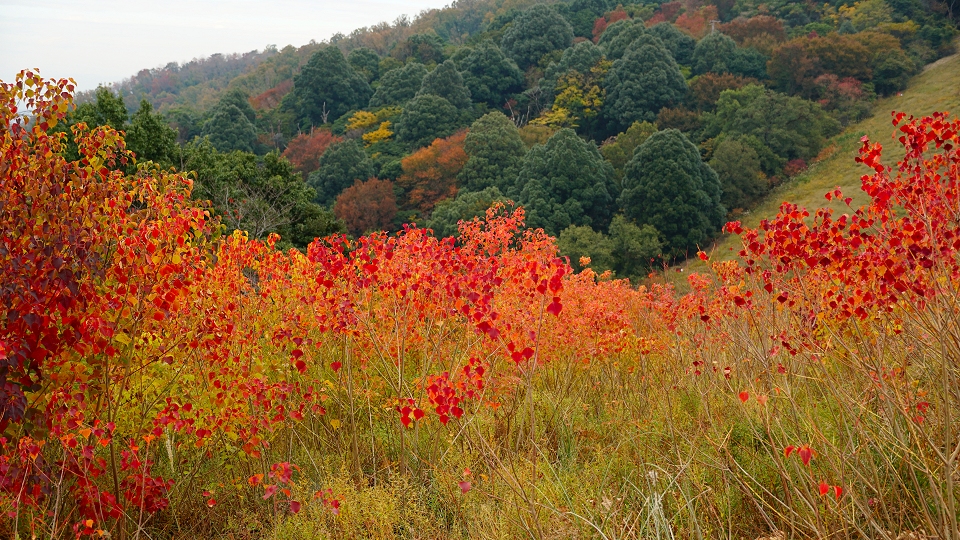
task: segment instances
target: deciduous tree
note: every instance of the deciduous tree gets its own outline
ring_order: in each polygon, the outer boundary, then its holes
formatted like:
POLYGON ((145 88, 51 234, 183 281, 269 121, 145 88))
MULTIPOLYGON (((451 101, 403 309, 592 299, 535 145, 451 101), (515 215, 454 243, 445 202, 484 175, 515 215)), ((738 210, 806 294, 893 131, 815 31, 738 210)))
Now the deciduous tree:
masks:
POLYGON ((331 130, 320 128, 308 133, 302 133, 291 140, 283 152, 283 156, 290 161, 296 171, 302 174, 305 179, 314 171, 319 168, 319 159, 331 144, 342 141, 341 137, 334 136, 331 130))
POLYGON ((465 130, 447 138, 434 140, 430 145, 415 152, 401 161, 403 173, 397 180, 397 185, 405 191, 404 206, 415 209, 424 214, 429 214, 435 205, 441 200, 454 197, 457 192, 457 178, 468 158, 464 150, 464 142, 467 135, 465 130))
POLYGON ((387 180, 380 180, 374 177, 364 181, 356 180, 354 184, 337 196, 333 211, 338 218, 344 222, 348 232, 356 236, 375 231, 390 230, 394 219, 397 213, 397 207, 393 184, 387 180))

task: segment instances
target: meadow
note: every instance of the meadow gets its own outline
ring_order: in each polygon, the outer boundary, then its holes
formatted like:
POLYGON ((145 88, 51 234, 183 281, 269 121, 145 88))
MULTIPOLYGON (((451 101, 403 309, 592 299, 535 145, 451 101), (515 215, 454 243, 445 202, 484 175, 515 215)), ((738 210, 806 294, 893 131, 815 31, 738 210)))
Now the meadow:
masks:
POLYGON ((939 112, 922 118, 893 117, 903 158, 867 139, 859 147, 864 205, 853 207, 853 190, 827 189, 827 201, 842 201, 846 213, 781 205, 776 215, 751 227, 733 221, 725 229, 741 239, 737 257, 723 262, 697 253, 713 272, 687 275, 687 293, 654 281, 640 286, 588 270, 575 274, 550 237, 524 227, 523 211, 494 206, 483 218, 460 224, 460 237, 437 239, 424 229, 315 240, 305 251, 277 249, 278 237, 252 241, 242 231, 227 235, 206 206, 190 199, 191 179, 144 164, 133 175, 122 135, 107 127, 73 126, 80 160, 63 158, 64 135, 50 132, 70 109, 72 84, 24 73, 1 89, 0 220, 2 419, 0 423, 0 528, 7 537, 230 538, 960 538, 960 438, 956 417, 960 410, 960 258, 960 121, 939 112))

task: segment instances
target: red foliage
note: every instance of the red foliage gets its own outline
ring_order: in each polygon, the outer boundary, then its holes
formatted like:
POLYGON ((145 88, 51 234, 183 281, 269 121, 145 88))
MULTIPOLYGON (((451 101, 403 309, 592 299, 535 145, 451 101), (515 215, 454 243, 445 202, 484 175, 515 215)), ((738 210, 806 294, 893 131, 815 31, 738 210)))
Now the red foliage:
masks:
POLYGON ((276 108, 280 103, 283 97, 293 89, 293 79, 287 79, 276 86, 256 96, 249 98, 252 108, 259 110, 276 108))
POLYGON ((621 20, 629 19, 630 17, 620 4, 616 9, 595 20, 592 34, 594 43, 598 42, 602 34, 609 25, 621 20))
POLYGON ((808 166, 805 160, 801 159, 795 159, 787 162, 784 167, 784 174, 788 177, 792 177, 797 175, 807 170, 808 166))
POLYGON ((719 17, 716 6, 708 5, 701 8, 694 12, 686 12, 678 16, 674 24, 680 29, 686 32, 692 36, 699 39, 706 35, 710 30, 710 21, 718 20, 719 17))
POLYGON ((465 130, 444 139, 437 139, 429 146, 421 149, 401 161, 403 173, 397 180, 397 184, 406 191, 406 206, 428 214, 439 201, 456 195, 456 178, 468 159, 464 149, 465 130))
POLYGON ((358 236, 366 232, 380 230, 390 230, 397 211, 396 199, 392 181, 372 178, 364 182, 358 180, 338 196, 334 205, 334 212, 338 219, 343 220, 349 232, 358 236))
POLYGON ((305 177, 319 168, 319 159, 331 144, 342 141, 341 137, 334 136, 329 129, 317 129, 309 133, 300 134, 289 142, 282 155, 292 163, 295 169, 305 177))
POLYGON ((738 45, 743 46, 748 40, 760 38, 764 36, 769 36, 777 42, 782 42, 786 40, 786 34, 781 20, 769 15, 758 15, 748 19, 746 18, 738 18, 718 26, 718 30, 734 39, 738 45))

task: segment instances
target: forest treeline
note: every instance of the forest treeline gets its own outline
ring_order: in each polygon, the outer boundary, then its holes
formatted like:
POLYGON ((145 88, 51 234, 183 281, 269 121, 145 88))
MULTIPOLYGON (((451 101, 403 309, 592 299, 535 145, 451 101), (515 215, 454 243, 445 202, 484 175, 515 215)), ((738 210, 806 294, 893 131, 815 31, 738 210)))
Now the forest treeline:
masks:
POLYGON ((882 0, 823 2, 692 0, 624 5, 602 0, 530 4, 524 1, 474 0, 334 37, 329 42, 211 58, 142 72, 117 86, 88 94, 62 130, 79 121, 126 130, 128 147, 142 160, 195 173, 194 197, 209 201, 226 224, 260 238, 278 232, 288 245, 302 247, 315 237, 340 232, 396 231, 410 221, 433 228, 438 235, 455 235, 458 221, 481 215, 495 201, 513 201, 526 209, 527 223, 559 238, 561 250, 575 265, 588 256, 592 268, 626 277, 646 274, 652 261, 685 257, 719 233, 723 223, 755 206, 776 184, 804 170, 844 126, 867 116, 876 97, 898 93, 923 66, 952 52, 958 17, 956 1, 882 0))

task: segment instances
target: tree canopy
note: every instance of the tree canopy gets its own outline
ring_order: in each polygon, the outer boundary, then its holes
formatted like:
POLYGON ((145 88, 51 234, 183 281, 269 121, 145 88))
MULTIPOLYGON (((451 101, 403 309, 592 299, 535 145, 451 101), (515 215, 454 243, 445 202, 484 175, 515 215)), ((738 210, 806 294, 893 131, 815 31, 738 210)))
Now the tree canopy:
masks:
POLYGON ((571 129, 561 129, 550 138, 546 144, 532 148, 525 157, 513 192, 518 194, 518 201, 527 210, 527 224, 531 227, 539 227, 549 234, 555 236, 571 225, 588 225, 602 230, 608 226, 613 213, 615 190, 612 165, 605 162, 594 144, 583 140, 571 129))
POLYGON ((717 174, 701 160, 698 149, 679 130, 670 129, 656 132, 638 147, 626 168, 619 203, 626 217, 632 219, 639 225, 652 225, 660 232, 669 255, 678 256, 702 246, 720 230, 726 211, 721 202, 721 189, 717 174))
POLYGON ((375 175, 372 162, 367 156, 361 144, 354 139, 348 139, 341 142, 331 144, 319 159, 319 168, 308 176, 308 184, 316 190, 316 199, 319 204, 326 205, 331 205, 339 194, 357 180, 364 181, 375 175))
POLYGON ((474 101, 484 103, 492 107, 498 108, 503 105, 510 96, 522 91, 523 75, 514 61, 506 57, 497 45, 491 40, 484 40, 467 55, 460 64, 464 83, 469 90, 474 101))
POLYGON ((423 81, 428 72, 424 65, 416 62, 411 62, 402 67, 389 71, 382 76, 379 85, 369 101, 369 107, 380 107, 388 105, 402 105, 414 98, 420 89, 423 81))
POLYGON ((465 109, 471 107, 471 91, 465 86, 464 81, 453 60, 446 60, 423 78, 420 90, 418 91, 417 96, 432 95, 441 97, 458 109, 465 109))
POLYGON ((572 26, 552 7, 545 4, 536 4, 518 15, 504 33, 501 42, 501 47, 504 53, 515 61, 521 69, 525 69, 538 63, 543 56, 554 51, 561 51, 571 45, 574 36, 572 26))
POLYGON ((293 90, 284 98, 287 108, 293 110, 304 126, 319 125, 334 121, 349 111, 367 105, 373 93, 369 83, 350 66, 340 49, 334 46, 324 46, 317 50, 294 78, 293 90))
POLYGON ((411 144, 416 147, 425 146, 435 139, 448 136, 461 126, 460 113, 457 108, 444 98, 431 94, 422 94, 411 100, 403 110, 397 124, 397 136, 403 141, 411 144))
POLYGON ((687 84, 677 64, 658 38, 651 35, 643 35, 632 43, 623 57, 615 62, 605 81, 606 92, 605 113, 609 120, 622 129, 629 127, 635 121, 653 121, 660 110, 665 107, 670 107, 678 103, 686 96, 687 84))
POLYGON ((460 173, 458 179, 463 188, 470 191, 479 191, 491 187, 497 187, 501 192, 510 190, 516 180, 526 149, 515 124, 500 112, 491 112, 476 120, 471 126, 463 144, 468 159, 460 173))

